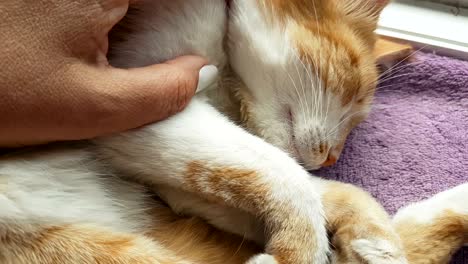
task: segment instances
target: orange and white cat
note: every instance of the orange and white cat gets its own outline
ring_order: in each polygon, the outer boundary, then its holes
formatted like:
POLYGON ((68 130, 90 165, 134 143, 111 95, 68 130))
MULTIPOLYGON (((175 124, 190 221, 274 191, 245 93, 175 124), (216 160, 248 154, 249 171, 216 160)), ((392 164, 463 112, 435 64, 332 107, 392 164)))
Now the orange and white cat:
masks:
MULTIPOLYGON (((304 263, 407 263, 405 248, 411 248, 411 240, 400 241, 401 225, 394 226, 382 207, 357 187, 311 177, 304 168, 313 169, 336 162, 349 131, 363 119, 369 110, 377 77, 373 49, 378 15, 386 1, 370 0, 345 1, 337 0, 235 0, 227 12, 225 0, 139 0, 122 24, 126 31, 112 45, 111 65, 122 67, 133 67, 156 63, 184 54, 204 55, 218 70, 221 76, 212 86, 199 93, 183 112, 167 120, 135 130, 83 143, 71 144, 28 151, 0 159, 0 263, 304 263), (242 236, 258 244, 242 243, 234 236, 214 229, 200 220, 178 217, 171 212, 197 216, 219 229, 242 236), (154 190, 172 210, 150 195, 154 190), (328 231, 334 250, 330 251, 328 231)), ((421 226, 409 213, 402 221, 421 226)), ((458 216, 465 209, 452 211, 458 216)))

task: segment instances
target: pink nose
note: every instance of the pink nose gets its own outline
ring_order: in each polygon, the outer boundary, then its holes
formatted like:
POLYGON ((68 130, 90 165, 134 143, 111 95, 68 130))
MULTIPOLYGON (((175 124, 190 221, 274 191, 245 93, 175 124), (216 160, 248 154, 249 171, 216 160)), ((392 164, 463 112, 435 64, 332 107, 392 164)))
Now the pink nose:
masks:
POLYGON ((326 161, 320 165, 323 167, 328 167, 333 165, 337 162, 337 158, 334 156, 329 154, 326 161))

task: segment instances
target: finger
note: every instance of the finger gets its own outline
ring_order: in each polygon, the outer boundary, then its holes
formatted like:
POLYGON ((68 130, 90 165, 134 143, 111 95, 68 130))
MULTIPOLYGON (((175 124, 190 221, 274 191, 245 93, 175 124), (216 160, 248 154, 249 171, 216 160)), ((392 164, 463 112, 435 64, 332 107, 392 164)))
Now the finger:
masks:
MULTIPOLYGON (((204 65, 200 70, 198 74, 198 78, 195 93, 200 92, 205 89, 212 84, 215 80, 218 73, 216 66, 212 65, 204 65)), ((165 62, 165 64, 173 65, 187 70, 191 71, 194 64, 193 59, 200 59, 196 57, 181 57, 176 59, 165 62)), ((193 93, 190 95, 193 96, 193 93)))
POLYGON ((90 86, 97 95, 96 100, 100 99, 99 107, 102 107, 104 116, 98 117, 98 122, 95 126, 93 133, 99 135, 120 131, 137 127, 166 118, 184 109, 195 92, 197 88, 202 89, 215 81, 217 74, 216 67, 207 65, 204 58, 193 56, 185 56, 160 64, 127 70, 110 68, 97 70, 93 68, 87 71, 88 80, 92 80, 90 86))
POLYGON ((100 66, 108 66, 107 54, 108 50, 109 42, 108 35, 112 28, 114 27, 123 19, 127 12, 129 7, 129 0, 107 0, 100 3, 101 4, 102 14, 98 21, 98 30, 94 33, 95 37, 90 40, 95 41, 97 49, 96 52, 96 58, 95 63, 100 66))

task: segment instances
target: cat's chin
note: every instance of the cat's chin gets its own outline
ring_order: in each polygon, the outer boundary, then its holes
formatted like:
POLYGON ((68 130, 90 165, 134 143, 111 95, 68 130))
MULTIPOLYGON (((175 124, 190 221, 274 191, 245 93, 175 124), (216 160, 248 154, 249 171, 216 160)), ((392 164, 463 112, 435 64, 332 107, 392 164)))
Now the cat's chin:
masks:
POLYGON ((301 154, 296 144, 291 144, 288 151, 291 156, 305 169, 308 171, 314 171, 318 170, 323 167, 320 165, 318 165, 307 163, 301 154))
POLYGON ((317 166, 309 165, 303 165, 304 168, 308 171, 316 171, 322 168, 322 166, 318 165, 317 166))
POLYGON ((303 159, 301 154, 296 146, 296 144, 290 144, 286 149, 282 149, 285 151, 299 164, 305 169, 308 171, 313 171, 318 170, 323 167, 320 165, 307 164, 304 159, 303 159))

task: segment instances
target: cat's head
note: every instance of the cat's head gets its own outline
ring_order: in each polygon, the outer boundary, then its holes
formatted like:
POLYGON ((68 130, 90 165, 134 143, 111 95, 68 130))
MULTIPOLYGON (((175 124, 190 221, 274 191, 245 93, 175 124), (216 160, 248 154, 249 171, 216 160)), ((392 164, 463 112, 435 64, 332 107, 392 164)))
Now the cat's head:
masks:
POLYGON ((244 124, 256 134, 293 155, 308 169, 314 169, 332 164, 338 159, 349 132, 367 116, 373 97, 378 76, 375 56, 373 52, 376 39, 374 32, 376 28, 379 14, 388 1, 380 0, 255 0, 241 0, 236 3, 230 19, 230 37, 229 44, 231 64, 234 70, 245 84, 245 88, 239 89, 244 124))

